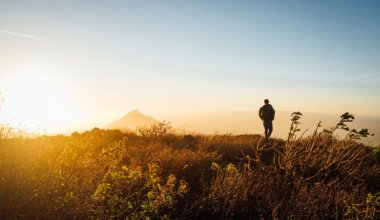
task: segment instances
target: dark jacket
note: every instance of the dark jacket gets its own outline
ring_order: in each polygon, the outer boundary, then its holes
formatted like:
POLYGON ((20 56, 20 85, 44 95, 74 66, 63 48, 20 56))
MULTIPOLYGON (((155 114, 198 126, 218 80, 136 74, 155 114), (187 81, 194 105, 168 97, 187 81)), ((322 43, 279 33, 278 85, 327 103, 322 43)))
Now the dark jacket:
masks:
POLYGON ((271 105, 270 104, 266 104, 260 108, 259 113, 260 118, 264 121, 270 121, 274 120, 275 112, 275 111, 271 105))

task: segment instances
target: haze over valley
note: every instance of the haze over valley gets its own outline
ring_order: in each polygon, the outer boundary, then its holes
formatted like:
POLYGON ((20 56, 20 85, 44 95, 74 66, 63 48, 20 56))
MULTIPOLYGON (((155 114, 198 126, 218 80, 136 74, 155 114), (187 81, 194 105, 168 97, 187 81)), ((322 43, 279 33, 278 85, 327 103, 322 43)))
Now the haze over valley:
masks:
MULTIPOLYGON (((235 134, 263 134, 263 127, 262 122, 258 116, 258 111, 234 111, 226 112, 170 113, 153 114, 153 118, 137 110, 130 112, 118 120, 104 127, 110 129, 121 129, 134 130, 139 127, 148 127, 160 121, 169 121, 175 130, 175 132, 213 134, 217 133, 222 134, 228 133, 235 134)), ((307 129, 305 136, 309 135, 313 133, 319 121, 322 121, 322 126, 319 130, 327 129, 335 126, 340 119, 340 114, 327 114, 304 112, 301 121, 300 128, 302 133, 307 129)), ((360 116, 356 116, 356 118, 353 123, 349 124, 351 128, 359 129, 364 128, 368 128, 370 132, 375 134, 375 136, 363 139, 364 143, 380 144, 380 117, 360 116)), ((291 112, 287 111, 277 111, 273 124, 274 128, 273 136, 285 139, 288 135, 291 122, 291 112)))

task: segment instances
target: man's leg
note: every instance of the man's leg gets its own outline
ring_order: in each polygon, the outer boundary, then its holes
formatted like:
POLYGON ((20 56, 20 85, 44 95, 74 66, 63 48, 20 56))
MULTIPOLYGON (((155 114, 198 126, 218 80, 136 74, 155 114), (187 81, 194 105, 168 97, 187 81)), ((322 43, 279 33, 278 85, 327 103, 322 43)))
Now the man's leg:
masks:
POLYGON ((268 139, 270 137, 273 131, 273 125, 271 121, 270 124, 269 122, 267 126, 268 130, 268 139))
POLYGON ((265 140, 268 141, 268 137, 269 129, 267 123, 264 123, 264 128, 265 140))

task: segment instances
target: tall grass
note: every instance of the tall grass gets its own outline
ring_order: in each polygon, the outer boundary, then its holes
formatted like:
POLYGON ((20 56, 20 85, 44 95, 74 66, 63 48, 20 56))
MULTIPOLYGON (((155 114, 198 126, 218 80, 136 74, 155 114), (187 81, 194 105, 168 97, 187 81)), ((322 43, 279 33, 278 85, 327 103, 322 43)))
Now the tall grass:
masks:
POLYGON ((347 115, 341 118, 336 127, 325 131, 319 131, 319 124, 311 137, 298 137, 301 114, 293 114, 288 140, 273 139, 267 144, 260 135, 208 135, 186 136, 170 133, 167 124, 159 124, 147 129, 140 129, 138 133, 124 133, 120 131, 95 129, 80 134, 75 132, 70 136, 46 136, 30 138, 16 137, 3 138, 0 142, 0 216, 4 219, 192 219, 371 219, 378 219, 380 215, 380 150, 366 146, 356 141, 370 134, 360 131, 352 131, 348 127, 347 115), (333 135, 336 129, 347 129, 346 139, 339 140, 333 135))

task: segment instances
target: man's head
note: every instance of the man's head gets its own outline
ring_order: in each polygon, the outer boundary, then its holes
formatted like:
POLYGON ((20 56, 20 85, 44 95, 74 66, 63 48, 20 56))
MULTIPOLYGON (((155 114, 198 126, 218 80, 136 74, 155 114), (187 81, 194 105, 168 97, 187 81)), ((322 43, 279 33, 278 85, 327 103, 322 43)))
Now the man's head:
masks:
POLYGON ((265 104, 269 104, 269 100, 267 99, 265 99, 264 102, 265 104))

